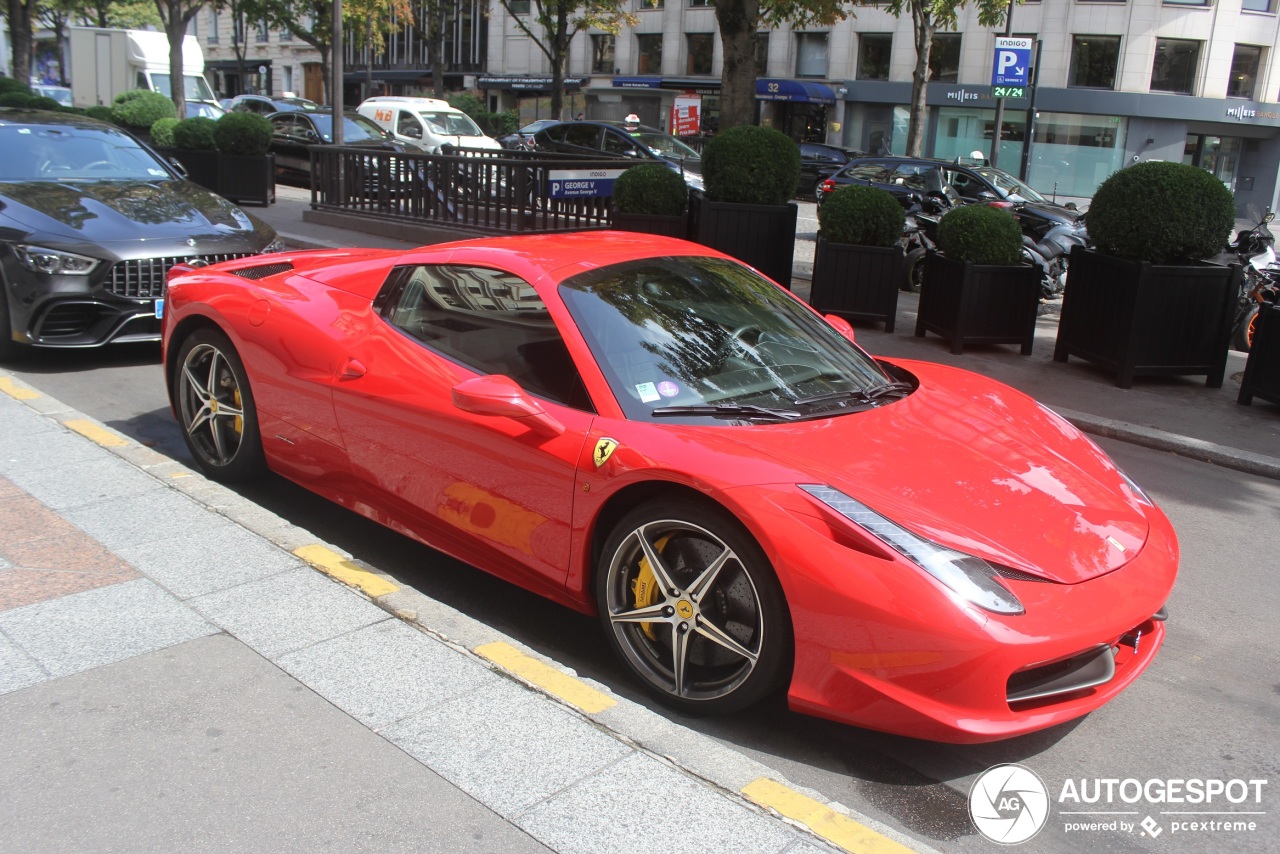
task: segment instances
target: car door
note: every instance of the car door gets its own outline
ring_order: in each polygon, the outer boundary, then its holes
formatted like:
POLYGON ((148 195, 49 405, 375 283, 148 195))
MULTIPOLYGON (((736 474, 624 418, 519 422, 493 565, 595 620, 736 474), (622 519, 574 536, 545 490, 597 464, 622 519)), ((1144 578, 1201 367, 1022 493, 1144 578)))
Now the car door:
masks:
POLYGON ((425 264, 396 269, 378 299, 383 315, 351 352, 350 377, 335 386, 335 409, 355 473, 372 485, 386 505, 401 508, 411 521, 402 520, 432 544, 466 561, 535 587, 562 588, 567 574, 575 481, 594 411, 562 338, 536 291, 521 279, 503 271, 472 266, 425 264), (529 420, 467 411, 454 404, 453 388, 464 382, 493 375, 509 377, 561 427, 557 432, 530 428, 529 420))
POLYGON ((304 131, 311 129, 309 123, 300 124, 300 117, 290 114, 279 114, 268 118, 272 125, 271 151, 275 154, 277 167, 288 171, 309 174, 310 168, 310 156, 306 146, 309 143, 304 131))

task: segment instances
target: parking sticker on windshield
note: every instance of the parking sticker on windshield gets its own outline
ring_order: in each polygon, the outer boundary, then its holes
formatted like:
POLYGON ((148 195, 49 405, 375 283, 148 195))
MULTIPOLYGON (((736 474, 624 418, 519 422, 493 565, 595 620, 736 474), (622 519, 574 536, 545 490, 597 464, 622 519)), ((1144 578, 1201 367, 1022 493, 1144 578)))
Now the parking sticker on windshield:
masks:
POLYGON ((657 392, 663 397, 671 398, 677 396, 680 390, 676 383, 668 381, 664 381, 657 384, 657 392))
POLYGON ((661 396, 658 391, 654 383, 650 382, 635 385, 636 391, 642 402, 652 402, 660 400, 661 396))

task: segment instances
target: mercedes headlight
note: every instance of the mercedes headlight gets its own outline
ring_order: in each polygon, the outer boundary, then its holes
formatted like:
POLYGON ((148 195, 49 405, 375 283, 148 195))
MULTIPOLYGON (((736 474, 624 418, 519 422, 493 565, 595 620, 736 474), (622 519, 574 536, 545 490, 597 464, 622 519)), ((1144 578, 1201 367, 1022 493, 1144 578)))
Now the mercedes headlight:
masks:
POLYGON ((48 275, 88 275, 100 264, 100 260, 68 252, 37 246, 20 244, 14 246, 15 255, 21 264, 30 271, 48 275))
POLYGON ((998 570, 983 559, 954 550, 918 536, 830 486, 801 484, 799 488, 898 552, 965 600, 985 610, 1000 614, 1019 615, 1026 611, 1015 595, 997 580, 998 570))

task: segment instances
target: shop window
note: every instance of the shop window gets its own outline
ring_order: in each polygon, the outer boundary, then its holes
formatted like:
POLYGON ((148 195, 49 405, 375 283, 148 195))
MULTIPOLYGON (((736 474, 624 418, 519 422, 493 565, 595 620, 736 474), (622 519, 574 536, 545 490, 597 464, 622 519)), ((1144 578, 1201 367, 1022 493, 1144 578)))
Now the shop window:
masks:
POLYGON ((823 78, 827 77, 828 61, 828 33, 798 33, 797 39, 796 77, 812 77, 823 78))
POLYGON ((930 80, 946 83, 956 83, 958 78, 962 35, 955 33, 934 34, 929 60, 930 80))
POLYGON ((862 33, 859 37, 858 67, 856 77, 861 80, 889 80, 892 39, 892 33, 862 33))
POLYGON ((1068 86, 1078 88, 1114 89, 1121 44, 1121 36, 1097 35, 1073 35, 1071 62, 1068 81, 1068 86))
POLYGON ((712 75, 714 45, 715 37, 713 33, 686 33, 687 52, 686 73, 690 75, 712 75))
POLYGON ((1227 97, 1252 99, 1255 95, 1256 83, 1261 65, 1262 48, 1258 46, 1236 44, 1227 90, 1227 97))
POLYGON ((641 74, 662 74, 662 34, 637 34, 637 64, 636 73, 641 74))
POLYGON ((611 34, 591 34, 592 56, 592 72, 596 74, 612 74, 615 68, 615 53, 616 37, 611 34))
POLYGON ((755 69, 757 77, 768 76, 768 62, 769 32, 759 32, 754 35, 755 57, 755 69))
POLYGON ((1165 39, 1157 39, 1155 57, 1153 64, 1150 86, 1151 91, 1169 92, 1183 94, 1193 94, 1196 73, 1201 42, 1187 40, 1165 39))

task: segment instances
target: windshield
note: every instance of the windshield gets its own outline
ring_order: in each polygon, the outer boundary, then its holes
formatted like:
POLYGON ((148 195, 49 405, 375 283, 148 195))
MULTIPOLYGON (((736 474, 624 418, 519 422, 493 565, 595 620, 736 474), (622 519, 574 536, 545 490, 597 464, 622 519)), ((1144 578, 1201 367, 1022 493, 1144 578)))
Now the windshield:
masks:
POLYGON ((457 136, 470 136, 475 137, 485 135, 469 117, 462 113, 431 111, 419 111, 419 114, 430 130, 438 134, 457 136))
POLYGON ((112 129, 18 124, 0 124, 0 150, 5 153, 0 159, 0 181, 33 181, 170 180, 174 176, 130 135, 112 129))
POLYGON ((785 412, 785 417, 826 417, 838 413, 852 402, 848 395, 861 395, 893 383, 880 367, 827 324, 752 270, 730 260, 700 257, 662 257, 629 262, 579 274, 560 285, 561 296, 587 342, 627 417, 633 420, 696 423, 725 423, 708 419, 754 420, 746 406, 785 412), (719 407, 721 412, 687 412, 688 407, 719 407))
MULTIPOLYGON (((188 75, 184 78, 184 100, 202 100, 213 101, 217 100, 204 77, 195 75, 188 75)), ((153 90, 168 96, 172 95, 169 74, 152 72, 151 77, 153 90)))
POLYGON ((700 154, 688 145, 668 135, 659 133, 631 132, 631 137, 654 153, 664 157, 691 160, 700 160, 700 154))
POLYGON ((1024 201, 1042 203, 1047 201, 1044 197, 1031 187, 1004 171, 989 167, 974 170, 998 188, 999 192, 1013 202, 1024 201))
MULTIPOLYGON (((380 140, 385 139, 386 135, 382 128, 363 116, 355 115, 348 115, 344 117, 343 128, 344 143, 368 140, 380 140)), ((311 113, 311 117, 324 141, 332 141, 332 114, 321 114, 311 113)))

